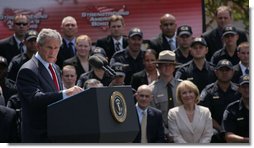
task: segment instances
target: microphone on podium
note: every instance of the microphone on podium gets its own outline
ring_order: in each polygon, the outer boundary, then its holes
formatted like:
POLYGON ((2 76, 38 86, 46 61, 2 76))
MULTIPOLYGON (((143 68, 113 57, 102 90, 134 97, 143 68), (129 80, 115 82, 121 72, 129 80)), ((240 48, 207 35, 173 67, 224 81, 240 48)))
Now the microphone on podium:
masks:
POLYGON ((100 55, 95 55, 98 56, 99 59, 103 62, 103 66, 105 66, 109 71, 115 75, 116 75, 116 74, 115 70, 114 70, 110 67, 106 58, 100 55))
POLYGON ((89 57, 89 61, 88 59, 90 65, 96 68, 101 68, 102 69, 112 76, 113 76, 117 75, 115 73, 113 69, 110 70, 109 71, 109 67, 108 69, 109 65, 108 67, 104 66, 104 62, 98 57, 100 56, 94 55, 93 55, 89 57), (111 70, 112 70, 113 70, 112 72, 111 70))

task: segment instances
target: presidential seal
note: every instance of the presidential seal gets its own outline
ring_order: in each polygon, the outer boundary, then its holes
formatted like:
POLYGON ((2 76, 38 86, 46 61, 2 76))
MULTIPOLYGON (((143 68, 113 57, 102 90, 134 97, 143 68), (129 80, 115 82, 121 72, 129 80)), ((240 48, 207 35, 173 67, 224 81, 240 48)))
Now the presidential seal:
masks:
POLYGON ((110 101, 110 106, 111 112, 113 117, 117 122, 122 123, 124 122, 127 116, 127 108, 125 99, 123 95, 121 95, 123 94, 117 91, 114 91, 111 96, 110 101))

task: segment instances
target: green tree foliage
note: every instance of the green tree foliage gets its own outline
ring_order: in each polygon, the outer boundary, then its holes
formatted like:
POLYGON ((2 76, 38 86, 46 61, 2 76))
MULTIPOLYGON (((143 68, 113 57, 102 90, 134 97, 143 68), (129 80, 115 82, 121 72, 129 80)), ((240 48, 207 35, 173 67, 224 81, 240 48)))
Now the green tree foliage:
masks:
POLYGON ((205 11, 206 17, 211 18, 208 20, 206 20, 206 28, 210 26, 215 20, 215 13, 217 8, 222 5, 230 6, 233 12, 233 20, 236 21, 242 21, 242 22, 244 25, 244 29, 248 31, 249 29, 249 0, 204 0, 205 4, 205 11))

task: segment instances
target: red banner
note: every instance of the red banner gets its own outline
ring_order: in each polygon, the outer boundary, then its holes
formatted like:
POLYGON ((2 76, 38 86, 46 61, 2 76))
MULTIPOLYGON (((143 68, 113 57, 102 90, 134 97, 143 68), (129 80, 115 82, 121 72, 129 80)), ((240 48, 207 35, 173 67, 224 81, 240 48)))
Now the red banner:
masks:
POLYGON ((200 36, 202 32, 202 0, 81 0, 9 0, 0 0, 1 5, 0 8, 0 39, 4 38, 12 34, 13 16, 18 13, 23 13, 29 15, 31 26, 31 28, 35 29, 39 32, 41 28, 50 28, 58 30, 60 33, 60 27, 63 17, 68 16, 73 16, 77 20, 79 29, 78 34, 86 34, 90 36, 94 42, 99 38, 101 38, 109 34, 107 21, 109 16, 113 14, 119 14, 123 16, 126 24, 125 31, 126 35, 130 29, 134 27, 139 27, 144 33, 144 39, 150 39, 156 36, 160 33, 160 17, 166 13, 171 13, 176 17, 178 26, 185 24, 187 24, 191 26, 193 30, 194 36, 200 36))

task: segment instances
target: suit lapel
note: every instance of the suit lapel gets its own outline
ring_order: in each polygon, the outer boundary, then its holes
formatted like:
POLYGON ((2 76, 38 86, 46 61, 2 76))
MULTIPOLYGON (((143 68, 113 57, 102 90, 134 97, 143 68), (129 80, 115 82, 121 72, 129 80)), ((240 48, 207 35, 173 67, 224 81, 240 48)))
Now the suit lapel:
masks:
POLYGON ((203 119, 201 115, 200 109, 196 104, 195 106, 195 110, 193 120, 193 131, 197 130, 196 129, 200 124, 201 123, 204 121, 199 121, 203 119))
POLYGON ((36 64, 38 66, 39 74, 41 74, 43 80, 44 78, 45 82, 49 83, 48 84, 51 88, 52 89, 55 91, 57 91, 54 83, 48 71, 40 61, 34 57, 33 56, 33 60, 36 64))
POLYGON ((179 114, 183 116, 180 116, 180 119, 181 117, 184 122, 182 123, 186 125, 186 126, 190 131, 190 132, 194 133, 193 129, 191 125, 191 123, 188 118, 185 110, 183 106, 179 106, 179 114))
POLYGON ((141 80, 143 84, 148 84, 148 78, 145 70, 143 70, 141 74, 141 80))

